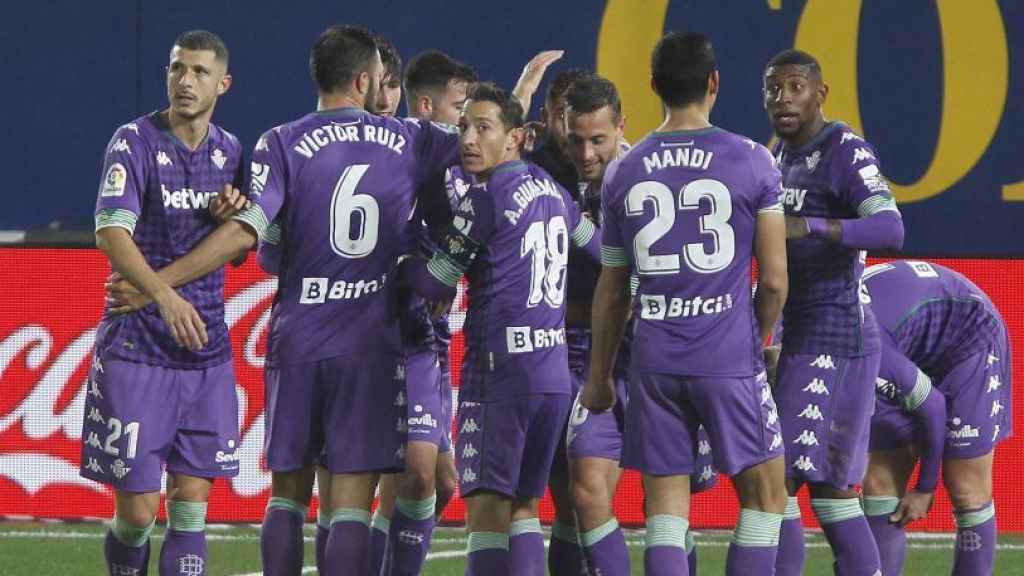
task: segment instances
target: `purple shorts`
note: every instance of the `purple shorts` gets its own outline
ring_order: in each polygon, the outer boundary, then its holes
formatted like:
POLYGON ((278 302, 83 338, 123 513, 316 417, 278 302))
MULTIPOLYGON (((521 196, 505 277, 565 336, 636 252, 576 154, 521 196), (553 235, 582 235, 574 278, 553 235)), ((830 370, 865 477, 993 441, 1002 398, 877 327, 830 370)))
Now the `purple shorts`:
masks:
POLYGON ((335 475, 369 472, 391 473, 403 470, 407 421, 404 360, 400 357, 383 357, 343 356, 316 361, 265 369, 266 406, 266 433, 265 444, 268 467, 273 471, 294 471, 319 462, 335 475))
MULTIPOLYGON (((933 380, 933 385, 946 397, 947 413, 947 425, 944 458, 965 459, 980 457, 992 451, 996 445, 1012 435, 1012 417, 1011 368, 1009 344, 1005 340, 991 344, 988 350, 967 358, 933 380)), ((912 415, 904 412, 898 404, 880 395, 876 395, 876 411, 871 424, 871 450, 890 450, 916 443, 916 424, 912 415)))
POLYGON ((880 352, 858 357, 843 357, 825 354, 787 354, 784 349, 778 365, 778 384, 775 389, 785 444, 787 477, 801 483, 821 483, 843 490, 860 483, 866 469, 870 424, 875 404, 875 384, 881 357, 880 352))
POLYGON ((465 497, 478 490, 494 492, 513 498, 539 498, 543 496, 548 482, 554 455, 568 413, 570 400, 568 394, 535 394, 488 402, 461 401, 457 420, 459 432, 455 448, 461 495, 465 497))
POLYGON ((81 475, 122 491, 142 493, 159 492, 164 464, 169 473, 178 473, 202 478, 231 477, 238 474, 239 462, 236 452, 239 443, 238 406, 232 362, 204 369, 184 370, 113 360, 103 361, 96 357, 88 378, 82 434, 81 475))
MULTIPOLYGON (((626 406, 628 405, 627 383, 625 378, 615 378, 617 400, 612 409, 598 414, 592 413, 580 404, 579 392, 575 395, 566 433, 567 456, 571 459, 591 457, 607 459, 618 462, 621 458, 623 431, 625 423, 626 406)), ((572 375, 574 382, 574 389, 579 390, 585 381, 586 372, 573 371, 572 375)))
POLYGON ((441 393, 442 403, 441 407, 443 416, 442 421, 443 430, 438 448, 439 453, 448 453, 452 451, 451 433, 453 418, 453 407, 455 404, 455 393, 451 385, 451 375, 449 366, 442 362, 440 371, 441 375, 441 393))
POLYGON ((444 399, 445 393, 450 397, 450 383, 448 392, 444 390, 442 370, 439 364, 436 351, 430 350, 406 356, 406 387, 408 398, 407 416, 408 432, 407 441, 426 442, 437 445, 440 452, 450 451, 450 441, 448 437, 450 429, 450 399, 446 410, 444 399), (442 445, 448 449, 442 450, 442 445))
POLYGON ((756 377, 739 378, 721 377, 695 377, 634 371, 630 383, 622 461, 624 466, 649 475, 696 475, 698 479, 711 480, 713 470, 698 468, 699 457, 711 455, 715 467, 727 474, 732 475, 781 455, 783 447, 775 405, 764 372, 756 377), (702 445, 699 438, 699 429, 702 424, 707 433, 710 445, 702 445))

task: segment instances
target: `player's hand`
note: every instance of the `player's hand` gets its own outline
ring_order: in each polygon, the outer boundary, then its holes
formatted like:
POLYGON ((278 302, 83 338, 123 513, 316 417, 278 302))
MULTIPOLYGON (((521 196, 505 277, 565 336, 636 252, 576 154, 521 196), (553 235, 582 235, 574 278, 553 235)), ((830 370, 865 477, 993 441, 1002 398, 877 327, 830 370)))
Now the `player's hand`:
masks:
POLYGON ((607 411, 613 407, 616 399, 614 383, 610 378, 606 378, 603 382, 588 379, 581 393, 580 400, 581 404, 593 413, 599 413, 607 411))
POLYGON ((926 517, 934 501, 934 494, 918 492, 911 490, 902 499, 897 510, 890 517, 890 522, 897 523, 902 527, 904 527, 911 522, 922 519, 926 517))
POLYGON ((109 276, 104 286, 106 293, 106 300, 112 314, 124 314, 137 311, 152 302, 133 285, 115 272, 109 276))
POLYGON ((809 235, 809 230, 807 222, 803 217, 786 215, 785 219, 786 223, 787 239, 800 239, 809 235))
POLYGON ((774 388, 777 381, 777 373, 778 363, 781 353, 781 346, 774 345, 772 346, 767 346, 763 348, 763 356, 766 369, 767 378, 771 387, 774 388))
POLYGON ((172 289, 157 303, 162 317, 176 343, 181 346, 193 350, 200 350, 208 343, 208 339, 205 324, 193 306, 172 289))
POLYGON ((536 92, 547 69, 550 65, 560 59, 564 54, 564 50, 547 50, 540 52, 531 59, 525 66, 513 90, 513 94, 522 101, 529 101, 536 92))
POLYGON ((221 222, 225 222, 242 210, 247 207, 248 203, 247 199, 238 189, 233 187, 229 184, 225 184, 222 191, 218 194, 214 196, 209 205, 210 214, 216 219, 221 222))

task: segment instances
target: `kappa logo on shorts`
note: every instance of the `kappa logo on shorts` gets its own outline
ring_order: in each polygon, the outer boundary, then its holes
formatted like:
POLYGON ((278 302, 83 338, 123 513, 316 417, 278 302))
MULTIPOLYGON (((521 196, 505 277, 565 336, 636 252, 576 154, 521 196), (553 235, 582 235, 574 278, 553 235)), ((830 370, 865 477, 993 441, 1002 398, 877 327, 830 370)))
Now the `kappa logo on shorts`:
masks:
POLYGON ((102 444, 96 432, 90 432, 87 438, 84 443, 87 446, 98 449, 102 449, 102 444))
POLYGON ((99 423, 104 425, 105 421, 97 407, 91 407, 87 420, 99 423))
POLYGON ((993 364, 999 361, 999 357, 995 356, 993 351, 988 354, 987 361, 987 366, 991 367, 993 364))
POLYGON ((470 468, 466 468, 463 473, 462 478, 463 483, 472 483, 477 481, 478 477, 476 473, 470 468))
POLYGON ((999 424, 995 424, 997 425, 994 425, 994 429, 992 439, 993 442, 998 438, 1001 428, 999 424))
POLYGON ((714 475, 714 471, 710 465, 705 465, 703 468, 701 473, 699 477, 699 481, 704 482, 710 480, 714 475))
POLYGON ((798 414, 798 417, 819 421, 824 420, 822 413, 818 405, 812 404, 808 404, 803 411, 798 414))
POLYGON ((770 451, 774 450, 778 448, 782 445, 782 439, 781 434, 776 433, 773 437, 772 441, 769 447, 770 451))
POLYGON ((393 405, 397 407, 401 407, 405 406, 407 402, 406 400, 405 391, 399 391, 393 404, 393 405))
POLYGON ((794 442, 794 444, 801 444, 807 446, 818 446, 819 442, 814 432, 809 430, 804 429, 794 442))
POLYGON ((999 389, 1002 384, 1000 379, 998 375, 994 375, 990 377, 988 384, 987 393, 990 393, 999 389))
POLYGON ((772 408, 769 412, 767 422, 767 426, 774 426, 778 421, 778 413, 776 409, 772 408))
POLYGON ((710 443, 706 440, 701 440, 698 444, 698 453, 703 456, 708 454, 711 452, 711 448, 710 443))
POLYGON ((480 453, 471 443, 467 443, 464 448, 462 452, 462 457, 466 459, 475 457, 480 453))
POLYGON ((771 401, 772 401, 772 397, 770 387, 764 386, 761 392, 761 404, 762 406, 766 404, 771 401))
POLYGON ((1005 408, 998 399, 993 402, 990 414, 990 418, 994 418, 1005 408))
POLYGON ((473 418, 468 418, 463 424, 460 430, 460 433, 474 433, 479 431, 481 429, 479 427, 473 418))
POLYGON ((808 385, 804 387, 802 391, 820 395, 831 395, 823 379, 817 378, 813 378, 808 385))
POLYGON ((817 469, 809 457, 805 455, 802 455, 794 462, 793 467, 797 469, 805 472, 812 471, 817 471, 817 469))
POLYGON ((831 355, 818 355, 817 358, 808 365, 812 367, 817 367, 822 369, 835 370, 836 367, 832 358, 831 355))
POLYGON ((396 450, 395 455, 396 460, 404 460, 406 453, 406 448, 404 444, 396 450))
POLYGON ((89 384, 89 395, 93 396, 100 399, 103 399, 103 396, 98 387, 98 382, 94 379, 90 379, 89 384))
POLYGON ((88 463, 84 468, 98 474, 105 474, 105 472, 95 458, 90 457, 88 463))
POLYGON ((400 433, 406 433, 408 428, 407 421, 406 423, 406 418, 398 417, 396 425, 396 431, 400 433))

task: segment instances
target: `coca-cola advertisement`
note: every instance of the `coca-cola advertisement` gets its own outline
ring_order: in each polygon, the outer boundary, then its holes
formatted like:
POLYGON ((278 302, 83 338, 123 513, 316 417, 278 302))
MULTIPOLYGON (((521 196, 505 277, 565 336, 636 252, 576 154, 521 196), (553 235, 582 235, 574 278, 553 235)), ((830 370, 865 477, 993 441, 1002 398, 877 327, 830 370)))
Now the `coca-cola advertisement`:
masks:
MULTIPOLYGON (((112 492, 104 486, 78 476, 86 385, 95 333, 104 302, 103 285, 110 269, 102 253, 93 249, 52 249, 0 248, 0 276, 5 295, 0 302, 0 516, 50 518, 109 518, 113 510, 112 492)), ((262 517, 270 486, 270 474, 263 459, 264 415, 263 370, 270 310, 277 280, 261 272, 252 257, 243 266, 228 269, 225 291, 226 320, 232 340, 239 402, 240 444, 236 452, 240 465, 238 477, 218 481, 210 500, 209 520, 219 522, 258 522, 262 517)), ((1021 439, 1024 377, 1024 260, 934 259, 965 274, 990 295, 1008 324, 1013 350, 1013 418, 1017 434, 998 447, 995 463, 995 500, 1000 510, 1000 530, 1024 532, 1024 488, 1017 477, 1024 466, 1024 443, 1021 439)), ((723 480, 715 490, 696 496, 690 519, 695 527, 732 527, 739 511, 729 483, 723 480)), ((643 496, 636 474, 625 474, 614 505, 623 524, 641 524, 643 496)), ((453 306, 451 363, 456 390, 463 344, 461 328, 465 313, 465 298, 461 291, 453 306)), ((929 518, 912 526, 922 530, 949 530, 953 528, 948 498, 941 493, 929 518)), ((444 521, 461 523, 465 509, 457 498, 445 512, 444 521)), ((552 509, 547 501, 541 510, 546 521, 552 520, 552 509)))

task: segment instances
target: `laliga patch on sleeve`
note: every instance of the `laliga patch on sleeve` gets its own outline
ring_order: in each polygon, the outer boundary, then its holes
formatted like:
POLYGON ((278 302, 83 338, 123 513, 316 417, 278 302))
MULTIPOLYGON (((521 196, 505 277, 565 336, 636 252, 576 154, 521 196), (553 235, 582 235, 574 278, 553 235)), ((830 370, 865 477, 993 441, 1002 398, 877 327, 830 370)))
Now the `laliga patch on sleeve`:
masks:
POLYGON ((876 164, 870 164, 859 169, 858 172, 866 187, 873 193, 889 193, 890 191, 887 183, 884 177, 880 172, 876 164))
POLYGON ((103 188, 101 194, 102 197, 118 197, 123 196, 125 190, 127 175, 126 170, 123 164, 116 162, 109 167, 104 179, 103 188))

